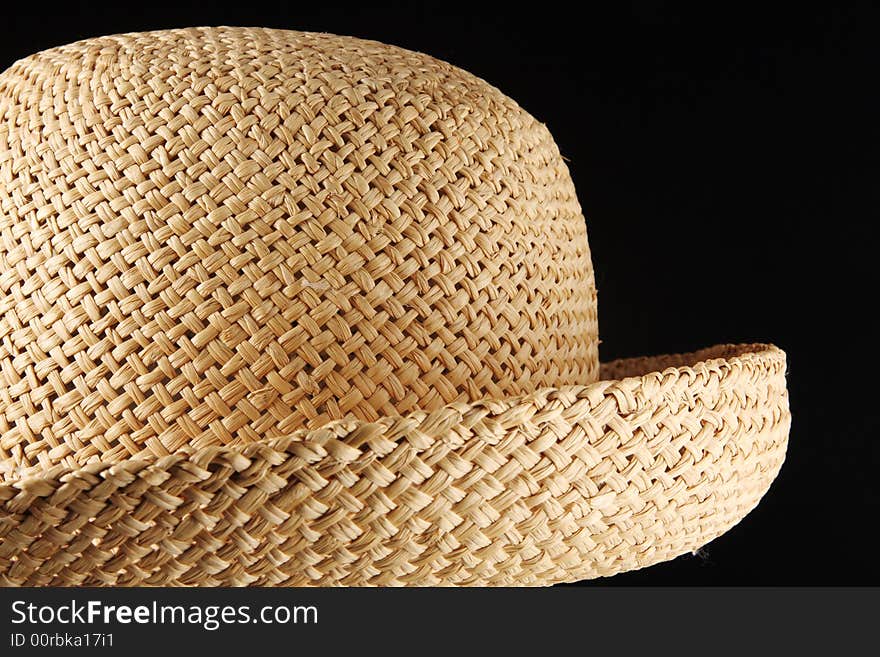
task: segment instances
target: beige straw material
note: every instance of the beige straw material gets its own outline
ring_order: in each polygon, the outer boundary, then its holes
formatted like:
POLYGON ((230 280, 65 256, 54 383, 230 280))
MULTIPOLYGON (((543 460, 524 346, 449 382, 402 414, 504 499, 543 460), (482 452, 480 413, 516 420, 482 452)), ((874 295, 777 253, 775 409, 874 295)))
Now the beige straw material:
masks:
POLYGON ((519 394, 545 386, 590 383, 598 377, 595 289, 584 220, 567 170, 547 129, 495 89, 471 75, 429 57, 352 38, 262 30, 221 29, 176 31, 92 40, 38 54, 15 64, 0 79, 0 376, 0 456, 17 467, 67 465, 144 453, 166 455, 184 447, 253 442, 350 415, 367 420, 462 401, 519 394))
MULTIPOLYGON (((535 585, 577 580, 642 567, 697 549, 737 523, 763 496, 783 462, 789 426, 782 351, 756 345, 720 348, 688 356, 650 359, 653 368, 697 360, 695 364, 590 385, 544 390, 520 398, 464 404, 374 422, 344 421, 236 449, 216 446, 186 453, 68 469, 58 465, 40 478, 0 486, 0 501, 6 515, 0 529, 0 582, 9 585, 535 585)), ((641 369, 646 361, 612 362, 612 374, 641 369)))
POLYGON ((418 53, 348 37, 260 29, 198 28, 89 39, 22 59, 0 76, 0 583, 7 585, 538 585, 613 574, 693 551, 739 521, 765 493, 784 459, 789 426, 784 353, 767 345, 723 346, 689 355, 617 361, 599 368, 595 286, 585 223, 566 167, 547 129, 499 91, 460 69, 418 53))

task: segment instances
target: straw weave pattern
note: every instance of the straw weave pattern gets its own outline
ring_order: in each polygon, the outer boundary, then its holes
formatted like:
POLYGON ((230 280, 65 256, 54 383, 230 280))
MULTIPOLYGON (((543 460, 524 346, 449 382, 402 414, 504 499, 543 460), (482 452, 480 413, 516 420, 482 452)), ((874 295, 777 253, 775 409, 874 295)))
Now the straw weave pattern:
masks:
MULTIPOLYGON (((650 361, 655 367, 711 359, 626 379, 540 392, 502 401, 459 405, 375 422, 344 421, 236 450, 222 447, 68 470, 61 466, 44 478, 0 486, 4 522, 0 526, 0 582, 5 584, 126 585, 535 585, 578 580, 641 567, 691 551, 729 529, 755 505, 777 473, 785 454, 789 423, 782 351, 758 345, 650 361)), ((609 373, 621 373, 645 367, 643 360, 611 363, 609 373)))
POLYGON ((296 429, 350 416, 367 420, 462 401, 518 394, 546 386, 592 382, 598 375, 595 289, 584 221, 566 168, 547 129, 487 83, 431 57, 352 38, 269 30, 221 28, 171 31, 94 39, 40 53, 15 64, 0 77, 0 455, 7 466, 22 468, 148 454, 167 455, 187 446, 234 445, 288 434, 296 429))
POLYGON ((543 585, 616 574, 693 551, 739 522, 767 491, 784 460, 790 423, 783 352, 770 345, 721 346, 690 354, 598 363, 596 293, 584 219, 567 169, 546 127, 486 82, 428 56, 353 38, 262 29, 198 28, 90 39, 25 58, 0 75, 0 585, 264 585, 543 585))

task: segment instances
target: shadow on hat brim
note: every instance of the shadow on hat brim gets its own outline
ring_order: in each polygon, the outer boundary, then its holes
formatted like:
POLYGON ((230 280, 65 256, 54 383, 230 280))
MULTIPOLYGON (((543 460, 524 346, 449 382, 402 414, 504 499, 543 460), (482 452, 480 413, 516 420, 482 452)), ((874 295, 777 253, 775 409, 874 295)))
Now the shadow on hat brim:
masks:
POLYGON ((790 423, 785 378, 785 353, 770 345, 724 345, 689 354, 614 361, 602 366, 603 380, 591 385, 542 390, 522 397, 463 404, 371 422, 343 421, 238 448, 217 446, 160 457, 138 457, 114 463, 94 462, 79 468, 60 466, 0 483, 0 585, 544 585, 609 575, 658 563, 695 550, 732 527, 750 511, 769 488, 784 459, 790 423))

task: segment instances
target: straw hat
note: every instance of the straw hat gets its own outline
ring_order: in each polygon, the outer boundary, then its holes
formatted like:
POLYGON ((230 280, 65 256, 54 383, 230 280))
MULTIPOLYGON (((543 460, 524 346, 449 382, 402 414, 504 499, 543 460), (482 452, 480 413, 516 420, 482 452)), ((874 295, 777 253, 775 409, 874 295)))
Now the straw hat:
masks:
POLYGON ((431 57, 368 41, 330 35, 258 29, 206 28, 111 36, 51 49, 19 61, 0 76, 0 583, 8 585, 537 585, 610 575, 691 552, 735 525, 763 496, 783 462, 789 426, 784 353, 770 345, 719 346, 692 354, 599 363, 595 287, 585 224, 567 168, 546 128, 487 82, 431 57))

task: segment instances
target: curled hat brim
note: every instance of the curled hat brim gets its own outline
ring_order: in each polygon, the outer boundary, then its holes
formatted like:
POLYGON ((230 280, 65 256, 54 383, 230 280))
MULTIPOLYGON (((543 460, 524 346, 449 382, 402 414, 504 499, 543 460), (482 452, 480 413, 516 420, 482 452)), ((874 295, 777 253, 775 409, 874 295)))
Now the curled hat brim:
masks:
POLYGON ((689 354, 620 360, 602 365, 602 380, 591 385, 542 390, 523 396, 463 404, 371 422, 346 420, 241 447, 216 446, 159 456, 19 473, 0 484, 0 585, 542 585, 608 575, 653 564, 697 549, 740 521, 766 492, 784 460, 790 423, 785 377, 785 353, 770 345, 724 345, 689 354))

